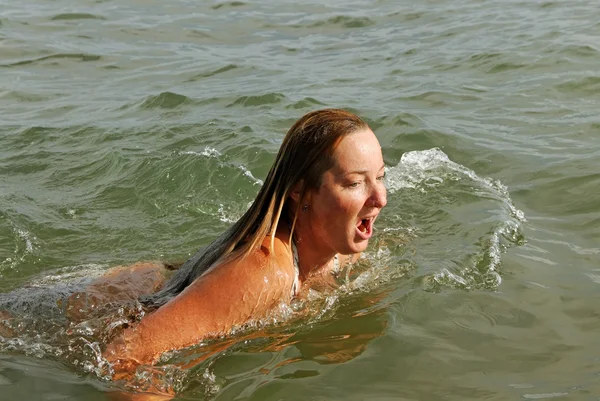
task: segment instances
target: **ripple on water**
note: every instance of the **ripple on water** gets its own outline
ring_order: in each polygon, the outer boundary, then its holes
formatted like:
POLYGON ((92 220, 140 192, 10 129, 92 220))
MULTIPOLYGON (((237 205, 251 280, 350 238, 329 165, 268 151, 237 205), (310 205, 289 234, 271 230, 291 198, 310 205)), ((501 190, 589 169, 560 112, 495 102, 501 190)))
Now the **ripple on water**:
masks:
POLYGON ((562 47, 557 53, 564 55, 587 58, 588 57, 592 57, 597 58, 600 54, 600 50, 592 45, 586 44, 578 45, 573 44, 562 47))
POLYGON ((400 12, 394 12, 387 15, 387 17, 394 17, 394 21, 398 21, 398 17, 401 21, 411 21, 416 20, 422 18, 428 14, 425 12, 410 12, 402 11, 400 12))
POLYGON ((367 17, 357 17, 342 15, 332 17, 315 21, 312 19, 297 23, 280 25, 274 24, 266 24, 264 28, 282 28, 305 29, 313 29, 318 28, 322 29, 331 28, 343 28, 354 29, 366 27, 374 25, 375 21, 367 17))
POLYGON ((306 97, 290 105, 286 106, 286 109, 305 109, 318 107, 323 106, 327 105, 326 104, 314 98, 310 97, 306 97))
POLYGON ((326 20, 315 22, 308 27, 318 27, 341 26, 347 28, 358 28, 370 26, 376 24, 373 20, 367 17, 356 17, 340 15, 340 16, 333 17, 326 20))
POLYGON ((558 91, 576 96, 587 95, 585 96, 596 97, 600 92, 600 76, 588 76, 584 77, 570 80, 567 82, 556 85, 555 87, 558 91))
POLYGON ((171 92, 163 92, 158 95, 149 97, 141 103, 139 107, 143 109, 153 109, 157 108, 162 109, 173 109, 185 104, 194 103, 191 99, 183 95, 171 92))
POLYGON ((509 60, 515 58, 507 53, 491 52, 482 52, 471 55, 467 58, 462 57, 454 62, 449 64, 443 64, 438 68, 444 71, 459 68, 459 69, 468 68, 474 68, 489 74, 494 74, 524 68, 528 66, 528 64, 517 63, 509 60))
POLYGON ((422 101, 427 103, 433 106, 439 107, 448 105, 454 102, 459 103, 471 102, 480 100, 480 97, 478 96, 467 94, 461 94, 448 92, 438 91, 427 91, 418 94, 406 97, 404 99, 415 101, 422 101))
POLYGON ((282 102, 286 98, 284 94, 278 93, 267 93, 267 94, 252 96, 243 96, 236 99, 232 104, 228 105, 228 107, 239 105, 245 107, 264 106, 262 105, 278 104, 282 102))
POLYGON ((188 82, 193 82, 203 78, 207 78, 211 77, 228 72, 229 71, 234 70, 240 68, 235 64, 229 64, 225 66, 214 70, 212 70, 204 73, 198 74, 189 79, 188 82))
POLYGON ((89 19, 102 20, 106 20, 106 18, 100 15, 91 14, 87 13, 62 13, 60 14, 54 15, 51 19, 52 21, 69 20, 82 20, 89 19))
POLYGON ((230 2, 225 2, 214 5, 211 7, 214 11, 215 10, 223 8, 229 8, 242 7, 247 5, 247 3, 239 1, 232 1, 230 2))
POLYGON ((0 65, 0 67, 14 67, 42 63, 46 61, 53 60, 61 60, 65 59, 70 60, 76 60, 84 62, 97 61, 101 59, 102 57, 98 55, 89 54, 69 53, 60 53, 37 58, 24 60, 8 64, 0 65))

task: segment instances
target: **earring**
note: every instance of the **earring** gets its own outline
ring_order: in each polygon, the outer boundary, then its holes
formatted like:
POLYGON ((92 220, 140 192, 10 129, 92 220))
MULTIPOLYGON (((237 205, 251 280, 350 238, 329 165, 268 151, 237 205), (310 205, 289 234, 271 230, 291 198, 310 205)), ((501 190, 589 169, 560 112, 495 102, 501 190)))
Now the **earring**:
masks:
POLYGON ((304 204, 302 208, 303 213, 304 212, 308 211, 309 206, 307 205, 309 204, 304 204))

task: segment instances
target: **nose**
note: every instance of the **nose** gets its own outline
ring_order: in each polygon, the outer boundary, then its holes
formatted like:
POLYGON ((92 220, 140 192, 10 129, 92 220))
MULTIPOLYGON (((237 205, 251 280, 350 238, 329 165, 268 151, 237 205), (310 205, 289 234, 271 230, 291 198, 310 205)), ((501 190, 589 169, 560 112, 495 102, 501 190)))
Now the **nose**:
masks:
POLYGON ((370 196, 367 202, 367 206, 381 209, 386 206, 387 202, 387 192, 385 186, 382 184, 375 185, 370 196))

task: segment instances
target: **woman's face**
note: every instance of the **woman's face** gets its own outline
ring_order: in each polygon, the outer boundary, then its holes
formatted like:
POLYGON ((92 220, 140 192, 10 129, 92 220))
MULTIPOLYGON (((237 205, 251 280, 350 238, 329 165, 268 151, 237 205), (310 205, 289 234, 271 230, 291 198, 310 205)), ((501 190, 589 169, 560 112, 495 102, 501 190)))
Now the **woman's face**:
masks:
POLYGON ((308 198, 307 225, 313 245, 327 251, 343 254, 350 254, 364 251, 373 233, 373 227, 376 217, 387 202, 384 181, 384 164, 380 145, 375 135, 369 128, 348 135, 342 138, 334 152, 334 166, 323 174, 321 185, 317 191, 311 191, 308 198))

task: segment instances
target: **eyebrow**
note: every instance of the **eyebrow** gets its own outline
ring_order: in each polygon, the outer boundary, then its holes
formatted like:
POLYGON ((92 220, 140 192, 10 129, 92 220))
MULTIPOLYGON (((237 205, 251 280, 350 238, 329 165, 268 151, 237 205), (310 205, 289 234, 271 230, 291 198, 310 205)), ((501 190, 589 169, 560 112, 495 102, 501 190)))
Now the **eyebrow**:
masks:
MULTIPOLYGON (((368 170, 365 169, 361 170, 356 170, 348 172, 343 172, 345 173, 338 174, 338 176, 342 176, 354 174, 361 174, 363 175, 368 173, 370 171, 368 170)), ((381 166, 381 167, 378 171, 382 170, 385 168, 385 164, 381 166)))

